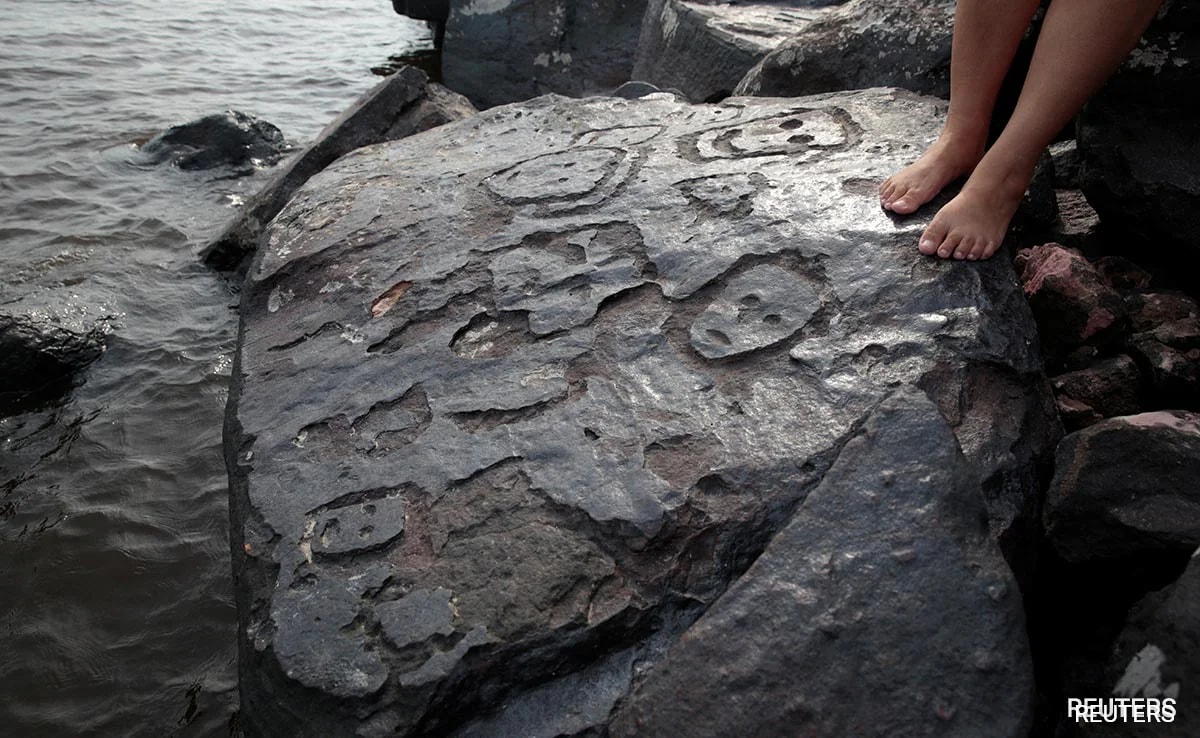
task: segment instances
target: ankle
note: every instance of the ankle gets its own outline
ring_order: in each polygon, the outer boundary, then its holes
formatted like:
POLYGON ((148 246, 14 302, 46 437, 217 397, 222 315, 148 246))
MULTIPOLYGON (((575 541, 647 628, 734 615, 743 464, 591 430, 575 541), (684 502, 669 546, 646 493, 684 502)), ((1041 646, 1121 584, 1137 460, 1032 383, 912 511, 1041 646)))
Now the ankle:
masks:
POLYGON ((982 127, 967 123, 955 123, 948 120, 938 139, 939 144, 965 158, 973 158, 976 162, 983 157, 986 147, 988 130, 986 126, 982 127))
POLYGON ((964 193, 968 191, 986 196, 990 199, 1019 200, 1025 194, 1033 175, 1033 167, 1026 167, 1021 163, 992 156, 990 151, 981 161, 969 178, 963 188, 964 193))

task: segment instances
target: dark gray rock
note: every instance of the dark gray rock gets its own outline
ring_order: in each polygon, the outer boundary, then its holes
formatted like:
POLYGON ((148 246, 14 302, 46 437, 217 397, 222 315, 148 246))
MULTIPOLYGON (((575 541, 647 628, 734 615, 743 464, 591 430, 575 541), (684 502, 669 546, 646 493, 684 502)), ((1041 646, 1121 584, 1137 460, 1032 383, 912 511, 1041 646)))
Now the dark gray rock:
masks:
POLYGON ((1099 360, 1084 368, 1058 375, 1051 380, 1061 416, 1067 430, 1074 431, 1095 423, 1105 418, 1135 414, 1145 409, 1141 389, 1141 378, 1137 365, 1126 354, 1099 360))
POLYGON ((84 312, 29 310, 17 312, 0 311, 0 415, 8 415, 32 409, 57 399, 79 381, 81 371, 104 354, 109 327, 109 318, 92 316, 84 312))
POLYGON ((452 3, 443 41, 442 81, 481 108, 522 100, 546 93, 577 95, 607 92, 630 80, 634 55, 647 0, 592 0, 582 3, 565 0, 478 0, 452 3))
POLYGON ((184 170, 203 170, 226 168, 245 173, 276 163, 288 150, 287 142, 279 129, 265 120, 237 111, 230 110, 223 113, 210 115, 188 123, 172 127, 151 139, 141 147, 141 154, 148 162, 156 164, 168 163, 184 170))
POLYGON ((416 19, 438 22, 443 22, 447 20, 451 4, 450 0, 393 0, 393 7, 396 13, 402 15, 416 19))
MULTIPOLYGON (((1038 466, 1059 433, 1026 304, 1007 262, 951 263, 920 256, 913 247, 929 216, 894 219, 878 207, 875 185, 906 157, 883 142, 937 130, 939 103, 901 91, 873 90, 796 100, 742 100, 720 106, 691 106, 661 95, 635 100, 542 98, 443 126, 436 134, 353 151, 310 180, 271 224, 242 289, 242 326, 227 427, 242 656, 243 724, 249 735, 572 735, 604 729, 615 707, 761 553, 881 402, 904 386, 918 386, 935 401, 979 477, 991 533, 1000 542, 1020 542, 1031 530, 1038 466)), ((966 548, 989 577, 998 571, 979 534, 985 523, 973 482, 954 521, 975 520, 966 548)), ((952 632, 1019 608, 1012 588, 984 611, 953 609, 943 613, 952 632)), ((963 530, 949 522, 911 530, 917 555, 963 530)), ((1010 663, 985 644, 963 658, 1003 675, 1010 663)), ((940 706, 952 726, 967 698, 950 688, 940 706)), ((897 628, 893 653, 908 653, 910 632, 897 628)), ((747 695, 733 682, 722 698, 731 705, 747 695)), ((952 448, 943 428, 933 447, 952 448)))
POLYGON ((1146 721, 1142 724, 1094 722, 1079 725, 1080 735, 1090 738, 1123 738, 1134 733, 1157 738, 1193 738, 1200 733, 1200 692, 1195 686, 1200 669, 1200 559, 1193 557, 1179 580, 1160 591, 1149 595, 1134 607, 1114 649, 1107 673, 1106 686, 1111 696, 1117 697, 1159 700, 1160 710, 1165 700, 1173 700, 1174 719, 1167 721, 1146 721))
POLYGON ((684 724, 690 737, 811 735, 824 736, 1026 736, 1032 721, 1033 681, 1020 592, 989 531, 976 472, 959 451, 954 436, 934 405, 919 391, 904 388, 882 403, 753 566, 705 613, 628 698, 616 716, 611 736, 677 736, 684 724))
POLYGON ((243 206, 239 214, 214 241, 202 250, 202 257, 209 266, 224 271, 234 271, 256 247, 263 228, 281 209, 301 185, 340 156, 360 147, 406 137, 472 114, 476 111, 466 99, 435 83, 429 83, 425 74, 416 68, 404 66, 361 97, 321 132, 314 142, 282 166, 267 184, 243 206))
POLYGON ((1196 0, 1169 0, 1146 32, 1140 45, 1079 116, 1077 129, 1080 164, 1080 186, 1106 226, 1112 226, 1132 236, 1119 242, 1128 244, 1129 255, 1138 260, 1194 270, 1200 263, 1200 140, 1200 108, 1193 104, 1194 91, 1200 87, 1200 3, 1196 0))
POLYGON ((878 86, 894 86, 945 98, 949 96, 949 73, 954 7, 954 0, 850 0, 780 43, 748 72, 735 89, 735 95, 790 96, 878 86))
POLYGON ((719 3, 690 0, 650 0, 643 22, 632 76, 660 86, 678 89, 695 102, 713 102, 729 97, 747 72, 783 40, 798 33, 826 12, 817 6, 835 3, 775 2, 719 3))
MULTIPOLYGON (((1124 257, 1111 255, 1098 258, 1094 263, 1106 283, 1119 290, 1125 290, 1144 289, 1149 287, 1152 281, 1152 275, 1132 261, 1124 257)), ((1138 320, 1135 309, 1130 308, 1129 312, 1136 331, 1138 320)))
POLYGON ((1047 536, 1060 555, 1069 562, 1117 561, 1165 553, 1186 554, 1200 546, 1200 491, 1195 482, 1200 476, 1200 414, 1163 411, 1106 420, 1064 438, 1057 451, 1054 477, 1047 495, 1044 518, 1047 536))

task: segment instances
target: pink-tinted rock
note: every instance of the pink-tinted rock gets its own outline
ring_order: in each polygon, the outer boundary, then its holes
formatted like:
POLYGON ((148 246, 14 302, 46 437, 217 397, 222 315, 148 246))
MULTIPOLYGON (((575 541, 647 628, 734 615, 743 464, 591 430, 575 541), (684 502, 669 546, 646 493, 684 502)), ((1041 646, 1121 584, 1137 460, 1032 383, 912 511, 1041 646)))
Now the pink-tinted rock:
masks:
POLYGON ((1049 540, 1060 555, 1069 562, 1114 561, 1164 553, 1191 553, 1200 543, 1200 414, 1181 411, 1162 411, 1106 420, 1064 437, 1056 453, 1055 474, 1047 495, 1043 519, 1049 540))
POLYGON ((1108 343, 1119 331, 1126 319, 1126 309, 1120 295, 1104 281, 1097 269, 1077 251, 1055 243, 1035 247, 1017 259, 1022 270, 1021 281, 1038 325, 1044 351, 1052 361, 1084 343, 1098 346, 1108 343))
POLYGON ((1140 396, 1141 377, 1134 361, 1127 356, 1122 355, 1112 358, 1104 359, 1084 368, 1054 377, 1051 381, 1064 425, 1069 430, 1077 430, 1105 418, 1138 413, 1143 409, 1140 396))

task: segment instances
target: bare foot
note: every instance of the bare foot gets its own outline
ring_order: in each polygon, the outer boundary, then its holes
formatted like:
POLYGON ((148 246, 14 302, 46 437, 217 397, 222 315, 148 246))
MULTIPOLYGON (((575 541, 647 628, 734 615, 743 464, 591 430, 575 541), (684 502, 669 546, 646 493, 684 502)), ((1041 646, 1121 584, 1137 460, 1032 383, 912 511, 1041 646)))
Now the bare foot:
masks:
POLYGON ((980 260, 990 258, 1002 243, 1010 222, 1020 203, 1031 175, 1009 171, 994 173, 988 169, 985 161, 971 176, 963 189, 936 214, 920 239, 918 249, 923 254, 955 259, 980 260))
POLYGON ((984 136, 960 136, 944 131, 939 138, 917 161, 893 175, 881 184, 879 190, 881 206, 885 209, 900 214, 910 214, 932 199, 949 183, 972 172, 983 156, 984 150, 984 136))

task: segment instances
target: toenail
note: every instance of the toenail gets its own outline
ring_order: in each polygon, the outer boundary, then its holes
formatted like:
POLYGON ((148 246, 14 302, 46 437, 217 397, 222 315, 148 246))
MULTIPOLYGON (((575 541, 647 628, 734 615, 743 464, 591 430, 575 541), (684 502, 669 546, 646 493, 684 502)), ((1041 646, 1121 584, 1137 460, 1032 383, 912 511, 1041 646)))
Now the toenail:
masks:
POLYGON ((932 240, 926 239, 919 242, 919 248, 930 250, 934 248, 936 244, 932 240))

